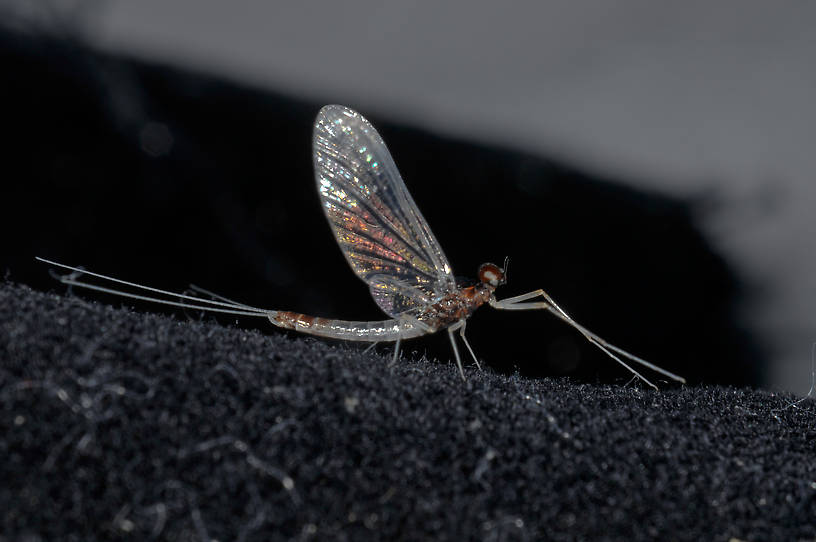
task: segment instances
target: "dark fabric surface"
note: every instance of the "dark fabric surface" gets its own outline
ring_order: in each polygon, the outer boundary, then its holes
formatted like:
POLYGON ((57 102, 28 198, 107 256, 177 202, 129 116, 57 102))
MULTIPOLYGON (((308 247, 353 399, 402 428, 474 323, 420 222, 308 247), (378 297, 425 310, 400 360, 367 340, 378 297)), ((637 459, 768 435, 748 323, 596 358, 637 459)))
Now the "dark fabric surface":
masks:
POLYGON ((74 297, 41 293, 7 282, 0 289, 0 456, 0 540, 310 540, 576 540, 624 539, 717 540, 794 540, 816 538, 816 411, 812 399, 790 408, 791 398, 756 390, 706 386, 649 390, 639 386, 578 384, 563 378, 533 380, 468 369, 465 384, 450 362, 403 359, 389 370, 390 350, 382 346, 377 353, 312 339, 226 327, 193 314, 177 318, 133 312, 74 297))

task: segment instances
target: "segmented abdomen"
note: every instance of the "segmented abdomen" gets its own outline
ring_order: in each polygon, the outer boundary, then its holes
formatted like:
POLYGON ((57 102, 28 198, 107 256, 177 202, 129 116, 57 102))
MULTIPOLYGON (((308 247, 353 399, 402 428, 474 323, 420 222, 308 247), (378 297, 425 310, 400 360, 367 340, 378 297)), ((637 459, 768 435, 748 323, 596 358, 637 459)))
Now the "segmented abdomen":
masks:
POLYGON ((299 313, 284 311, 270 313, 269 320, 276 326, 318 336, 352 341, 373 342, 384 342, 395 341, 400 338, 405 339, 417 337, 428 333, 425 329, 411 322, 394 319, 379 321, 347 321, 315 317, 299 313))

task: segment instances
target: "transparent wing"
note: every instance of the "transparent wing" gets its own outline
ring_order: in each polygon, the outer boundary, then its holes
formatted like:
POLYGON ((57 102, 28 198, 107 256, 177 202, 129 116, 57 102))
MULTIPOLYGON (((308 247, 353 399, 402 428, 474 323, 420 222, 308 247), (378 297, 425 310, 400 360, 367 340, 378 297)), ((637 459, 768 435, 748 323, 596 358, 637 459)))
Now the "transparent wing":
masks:
POLYGON ((322 108, 317 117, 313 139, 313 155, 317 185, 322 205, 339 245, 354 272, 368 284, 375 301, 383 311, 393 317, 403 312, 425 306, 436 298, 454 291, 456 286, 450 265, 437 241, 410 195, 382 139, 371 124, 357 112, 339 105, 330 105, 322 108))
POLYGON ((425 291, 408 281, 393 275, 375 274, 367 278, 371 294, 377 304, 381 307, 383 311, 392 316, 411 311, 415 309, 425 307, 432 304, 434 299, 425 291))

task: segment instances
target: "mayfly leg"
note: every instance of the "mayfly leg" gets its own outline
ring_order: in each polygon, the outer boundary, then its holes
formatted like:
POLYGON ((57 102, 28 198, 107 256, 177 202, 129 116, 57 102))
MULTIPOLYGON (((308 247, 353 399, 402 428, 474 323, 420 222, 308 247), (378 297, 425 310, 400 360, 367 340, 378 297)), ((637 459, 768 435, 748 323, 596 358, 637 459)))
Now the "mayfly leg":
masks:
POLYGON ((455 357, 456 362, 463 380, 467 380, 464 374, 463 367, 457 345, 455 340, 454 333, 454 326, 452 326, 447 329, 450 341, 455 357))
POLYGON ((650 386, 657 389, 655 385, 633 368, 618 357, 613 352, 617 353, 647 368, 680 382, 685 383, 683 378, 613 345, 579 324, 563 311, 547 293, 542 290, 537 290, 528 293, 502 300, 493 300, 489 303, 495 308, 503 310, 546 310, 576 329, 590 342, 596 346, 613 359, 650 386), (537 297, 543 297, 547 302, 524 302, 537 297))
POLYGON ((401 337, 402 336, 398 337, 395 343, 395 346, 392 360, 389 367, 393 367, 396 363, 398 359, 400 350, 401 342, 401 337))
POLYGON ((608 348, 656 372, 681 383, 686 383, 684 378, 649 362, 622 349, 610 343, 582 326, 576 322, 562 309, 557 304, 546 292, 540 290, 542 296, 558 311, 565 321, 577 329, 588 338, 592 338, 599 343, 608 348))
POLYGON ((458 326, 460 336, 462 340, 472 357, 478 369, 481 370, 481 366, 474 352, 465 335, 466 325, 467 327, 467 321, 463 319, 459 321, 460 322, 453 327, 454 331, 458 326))
POLYGON ((584 330, 573 322, 565 318, 548 303, 544 302, 532 302, 530 303, 517 303, 504 306, 496 306, 496 308, 507 310, 547 310, 554 314, 574 327, 585 336, 587 340, 599 348, 610 357, 636 376, 649 386, 657 390, 657 386, 648 379, 607 349, 607 348, 584 330))

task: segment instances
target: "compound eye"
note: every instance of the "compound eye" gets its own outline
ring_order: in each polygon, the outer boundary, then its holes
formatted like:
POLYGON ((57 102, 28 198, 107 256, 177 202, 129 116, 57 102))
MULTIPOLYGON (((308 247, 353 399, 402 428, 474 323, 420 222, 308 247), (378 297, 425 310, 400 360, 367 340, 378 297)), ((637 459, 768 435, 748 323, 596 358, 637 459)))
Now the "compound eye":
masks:
POLYGON ((496 287, 504 283, 504 271, 496 265, 491 263, 487 263, 480 266, 478 275, 481 282, 496 287))

